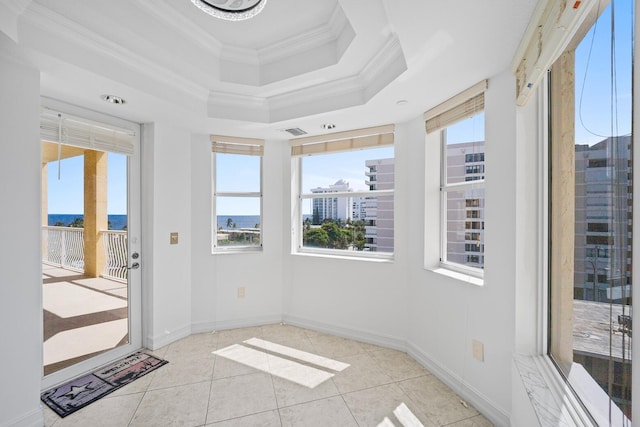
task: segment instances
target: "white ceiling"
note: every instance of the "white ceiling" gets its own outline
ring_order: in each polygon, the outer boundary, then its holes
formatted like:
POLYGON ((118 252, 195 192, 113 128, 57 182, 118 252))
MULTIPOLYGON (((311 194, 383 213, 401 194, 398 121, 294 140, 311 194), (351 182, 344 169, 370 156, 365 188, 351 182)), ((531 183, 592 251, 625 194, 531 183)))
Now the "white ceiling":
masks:
POLYGON ((250 20, 238 22, 221 21, 202 12, 188 0, 0 0, 0 29, 28 52, 28 56, 42 72, 42 94, 137 122, 163 120, 201 132, 273 139, 289 139, 282 129, 300 127, 311 135, 325 132, 322 123, 336 123, 335 131, 404 121, 419 116, 427 109, 483 79, 492 77, 508 68, 535 6, 535 0, 269 0, 262 13, 250 20), (128 102, 123 105, 108 105, 99 98, 103 94, 118 94, 128 102), (398 106, 399 99, 409 101, 398 106))

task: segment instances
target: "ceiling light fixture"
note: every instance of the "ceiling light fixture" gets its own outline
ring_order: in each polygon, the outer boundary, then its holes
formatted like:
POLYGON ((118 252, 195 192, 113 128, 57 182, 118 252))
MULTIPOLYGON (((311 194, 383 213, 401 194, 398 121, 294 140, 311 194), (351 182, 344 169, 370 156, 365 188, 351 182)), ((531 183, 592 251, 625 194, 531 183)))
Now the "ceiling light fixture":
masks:
POLYGON ((255 16, 261 12, 266 4, 268 0, 191 0, 194 5, 206 13, 217 18, 232 21, 239 21, 249 19, 255 16))
POLYGON ((124 104, 125 104, 126 101, 122 98, 118 96, 105 94, 106 95, 101 95, 101 99, 105 101, 106 102, 119 105, 124 104))

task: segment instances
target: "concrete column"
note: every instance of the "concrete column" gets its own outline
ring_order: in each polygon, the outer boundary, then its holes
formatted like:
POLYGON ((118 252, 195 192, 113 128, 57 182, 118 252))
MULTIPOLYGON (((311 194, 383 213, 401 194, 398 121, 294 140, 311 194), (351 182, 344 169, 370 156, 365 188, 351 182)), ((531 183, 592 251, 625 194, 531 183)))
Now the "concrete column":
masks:
POLYGON ((549 258, 551 277, 551 352, 560 363, 569 363, 573 361, 573 313, 574 267, 575 203, 575 141, 574 120, 575 116, 574 101, 574 72, 575 54, 573 50, 563 54, 553 66, 551 77, 551 146, 550 150, 551 176, 551 210, 550 214, 551 236, 551 253, 549 258))
POLYGON ((107 153, 86 149, 84 159, 84 267, 86 276, 99 277, 104 268, 106 259, 99 230, 107 230, 108 226, 107 205, 107 153))

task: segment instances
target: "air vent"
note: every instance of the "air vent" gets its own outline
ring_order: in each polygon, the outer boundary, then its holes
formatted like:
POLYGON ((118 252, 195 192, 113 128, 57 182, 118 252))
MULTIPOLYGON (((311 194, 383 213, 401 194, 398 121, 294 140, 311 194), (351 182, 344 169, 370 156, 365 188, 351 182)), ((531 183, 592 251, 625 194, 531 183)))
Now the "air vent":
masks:
POLYGON ((286 129, 284 130, 294 136, 299 136, 307 134, 307 132, 299 128, 289 128, 291 129, 286 129))

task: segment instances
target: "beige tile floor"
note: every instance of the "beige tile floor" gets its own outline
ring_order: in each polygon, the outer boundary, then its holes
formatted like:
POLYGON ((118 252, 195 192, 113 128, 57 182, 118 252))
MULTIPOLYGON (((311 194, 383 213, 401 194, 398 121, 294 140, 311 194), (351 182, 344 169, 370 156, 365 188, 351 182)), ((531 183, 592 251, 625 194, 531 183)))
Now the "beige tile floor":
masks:
POLYGON ((415 426, 484 427, 493 425, 469 405, 463 407, 458 396, 405 353, 292 326, 279 324, 192 335, 152 353, 169 361, 166 365, 63 419, 45 407, 46 427, 89 426, 310 426, 415 426), (324 366, 325 360, 305 360, 304 354, 260 349, 242 341, 257 338, 350 365, 344 369, 335 364, 324 366), (212 353, 235 344, 238 351, 247 350, 255 354, 267 372, 212 353), (309 372, 319 370, 335 375, 312 388, 297 384, 296 372, 309 372), (277 371, 267 371, 276 366, 282 367, 277 371))

